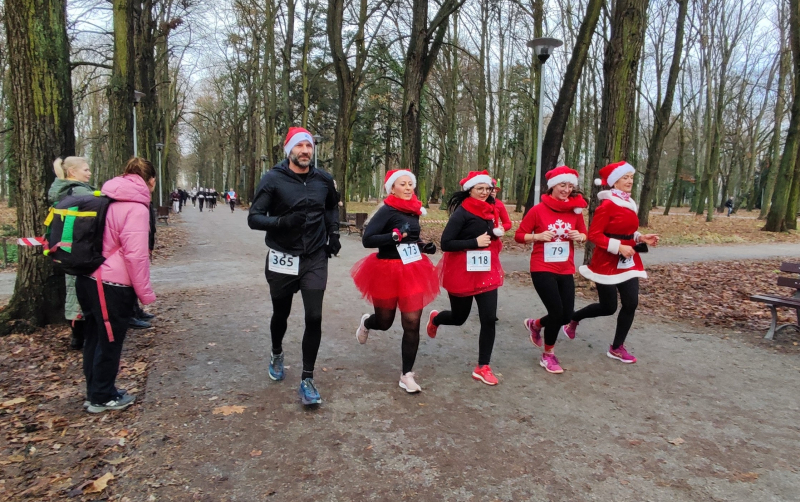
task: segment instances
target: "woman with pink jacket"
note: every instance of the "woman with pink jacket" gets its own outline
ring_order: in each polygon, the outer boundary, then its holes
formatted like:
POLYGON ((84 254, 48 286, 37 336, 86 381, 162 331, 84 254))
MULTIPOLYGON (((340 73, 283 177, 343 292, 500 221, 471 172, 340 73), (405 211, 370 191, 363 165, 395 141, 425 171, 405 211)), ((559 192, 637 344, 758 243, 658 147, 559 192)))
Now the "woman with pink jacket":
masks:
POLYGON ((107 410, 121 410, 133 403, 135 396, 126 393, 115 386, 125 334, 137 299, 146 305, 154 302, 156 298, 150 282, 149 255, 149 202, 156 183, 155 169, 149 160, 134 157, 128 163, 123 174, 108 181, 102 186, 102 193, 115 201, 108 206, 103 239, 103 255, 107 260, 90 276, 79 276, 76 282, 78 298, 85 311, 87 323, 83 356, 83 368, 87 386, 87 410, 92 413, 100 413, 107 410))

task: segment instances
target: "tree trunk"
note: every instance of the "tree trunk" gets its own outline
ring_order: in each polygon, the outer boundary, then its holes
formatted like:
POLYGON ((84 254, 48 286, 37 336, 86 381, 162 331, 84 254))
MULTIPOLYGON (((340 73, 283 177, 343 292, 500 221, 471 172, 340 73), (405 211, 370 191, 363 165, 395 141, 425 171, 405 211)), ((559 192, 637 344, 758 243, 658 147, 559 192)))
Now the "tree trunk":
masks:
POLYGON ((775 109, 775 118, 772 138, 770 145, 769 170, 764 184, 764 188, 759 219, 764 219, 769 211, 771 204, 779 169, 780 159, 780 151, 781 129, 783 121, 785 108, 785 85, 786 79, 791 68, 791 49, 784 48, 781 52, 777 86, 777 95, 775 109))
POLYGON ((679 191, 679 187, 681 183, 680 175, 683 167, 683 160, 685 148, 685 139, 683 121, 681 120, 679 131, 679 140, 678 157, 672 186, 665 205, 664 216, 668 215, 672 205, 679 191))
POLYGON ((648 149, 648 155, 645 173, 639 200, 638 216, 640 225, 644 227, 649 226, 649 213, 652 206, 652 192, 658 181, 658 170, 664 143, 667 135, 674 95, 681 64, 685 21, 688 9, 688 0, 678 0, 679 8, 675 38, 675 47, 669 73, 664 99, 656 113, 654 121, 654 127, 648 149))
POLYGON ((114 44, 113 67, 108 89, 108 108, 109 162, 113 172, 121 172, 124 167, 133 154, 133 122, 135 59, 133 20, 133 0, 113 0, 113 34, 114 44))
POLYGON ((282 59, 282 101, 284 125, 287 129, 293 125, 293 122, 290 93, 291 59, 294 37, 294 24, 296 0, 286 0, 287 9, 286 20, 286 31, 284 45, 283 49, 281 53, 282 59))
MULTIPOLYGON (((597 177, 601 168, 612 162, 626 159, 630 153, 631 128, 630 120, 634 120, 638 62, 641 55, 645 29, 645 18, 649 0, 617 0, 612 13, 611 36, 606 48, 604 58, 603 100, 595 149, 595 161, 593 178, 597 177)), ((597 195, 599 187, 593 185, 589 208, 589 219, 590 225, 598 203, 597 195)), ((593 249, 592 243, 587 243, 584 264, 589 263, 593 249)))
MULTIPOLYGON (((16 189, 22 203, 17 205, 18 233, 23 237, 43 235, 43 222, 48 206, 46 192, 53 179, 52 162, 56 157, 74 155, 75 144, 69 45, 66 29, 66 3, 61 0, 7 0, 5 4, 5 27, 8 44, 8 54, 11 71, 8 75, 10 118, 13 129, 11 138, 12 160, 17 170, 16 189)), ((0 315, 0 336, 15 331, 26 331, 49 323, 62 322, 65 292, 63 275, 53 273, 51 262, 35 247, 18 247, 18 268, 13 297, 0 315)))

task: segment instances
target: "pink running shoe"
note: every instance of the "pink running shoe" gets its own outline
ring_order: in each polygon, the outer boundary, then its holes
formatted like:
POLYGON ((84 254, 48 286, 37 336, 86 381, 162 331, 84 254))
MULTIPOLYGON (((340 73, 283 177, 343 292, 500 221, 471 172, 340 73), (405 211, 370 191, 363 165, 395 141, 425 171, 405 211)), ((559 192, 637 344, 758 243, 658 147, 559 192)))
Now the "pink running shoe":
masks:
POLYGON ((579 321, 571 321, 566 325, 562 326, 562 329, 565 335, 570 339, 574 339, 576 335, 576 329, 579 324, 579 321))
POLYGON ((613 349, 610 345, 607 354, 609 358, 615 359, 627 364, 636 363, 637 359, 625 349, 624 345, 621 345, 617 350, 613 349))
POLYGON ((426 330, 429 337, 431 338, 435 338, 437 334, 438 328, 433 322, 433 319, 440 313, 436 310, 432 310, 429 315, 429 319, 426 330))
POLYGON ((539 363, 547 372, 554 374, 561 374, 565 370, 561 367, 557 358, 554 353, 543 353, 539 363))
POLYGON ((472 378, 476 380, 480 381, 488 385, 493 386, 498 384, 498 380, 493 373, 489 365, 484 365, 482 366, 477 366, 474 370, 472 374, 472 378))
POLYGON ((528 330, 530 334, 530 339, 533 344, 537 347, 542 347, 543 341, 541 336, 541 332, 542 326, 539 319, 524 319, 524 325, 528 330))

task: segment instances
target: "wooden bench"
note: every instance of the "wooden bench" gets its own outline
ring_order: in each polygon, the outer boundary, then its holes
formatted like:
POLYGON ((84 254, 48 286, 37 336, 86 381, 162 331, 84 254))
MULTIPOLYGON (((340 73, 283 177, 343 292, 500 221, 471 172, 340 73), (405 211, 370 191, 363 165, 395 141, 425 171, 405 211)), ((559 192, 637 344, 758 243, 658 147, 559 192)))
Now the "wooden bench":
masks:
POLYGON ((159 206, 157 209, 157 219, 160 220, 164 220, 164 222, 168 224, 169 214, 171 207, 169 206, 159 206))
MULTIPOLYGON (((787 277, 783 276, 777 278, 777 285, 795 289, 794 294, 788 297, 773 295, 754 295, 750 297, 750 301, 762 302, 767 304, 771 311, 771 324, 765 338, 771 341, 777 331, 788 326, 794 326, 800 329, 800 277, 787 277), (784 307, 794 309, 797 316, 797 324, 788 324, 777 327, 777 307, 784 307)), ((796 274, 800 274, 800 264, 785 262, 780 265, 780 271, 796 274)))

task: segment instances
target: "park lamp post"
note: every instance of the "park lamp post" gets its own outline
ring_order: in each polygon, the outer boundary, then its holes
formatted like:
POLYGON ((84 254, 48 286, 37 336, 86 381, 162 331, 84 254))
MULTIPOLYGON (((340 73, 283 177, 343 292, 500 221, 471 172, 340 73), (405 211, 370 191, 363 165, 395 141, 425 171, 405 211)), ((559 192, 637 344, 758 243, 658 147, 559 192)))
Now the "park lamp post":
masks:
POLYGON ((536 162, 534 174, 535 187, 534 206, 540 202, 541 181, 540 183, 541 172, 542 142, 544 87, 544 65, 547 60, 555 49, 564 44, 560 39, 543 37, 534 39, 528 42, 527 46, 533 49, 535 54, 540 62, 540 89, 538 101, 538 108, 537 149, 536 162))
POLYGON ((262 165, 261 175, 262 179, 264 175, 266 170, 266 166, 267 156, 265 155, 261 155, 260 157, 262 165))
POLYGON ((162 152, 164 145, 163 143, 158 143, 155 145, 158 152, 158 177, 157 177, 159 192, 159 207, 163 206, 162 191, 163 186, 162 173, 162 152))
POLYGON ((315 170, 317 169, 318 165, 317 161, 318 155, 318 147, 319 143, 324 139, 321 135, 314 135, 313 138, 315 143, 314 144, 314 162, 315 170))
POLYGON ((134 157, 138 157, 138 148, 137 125, 137 114, 136 110, 141 98, 146 95, 142 92, 134 89, 133 117, 133 151, 134 157))

